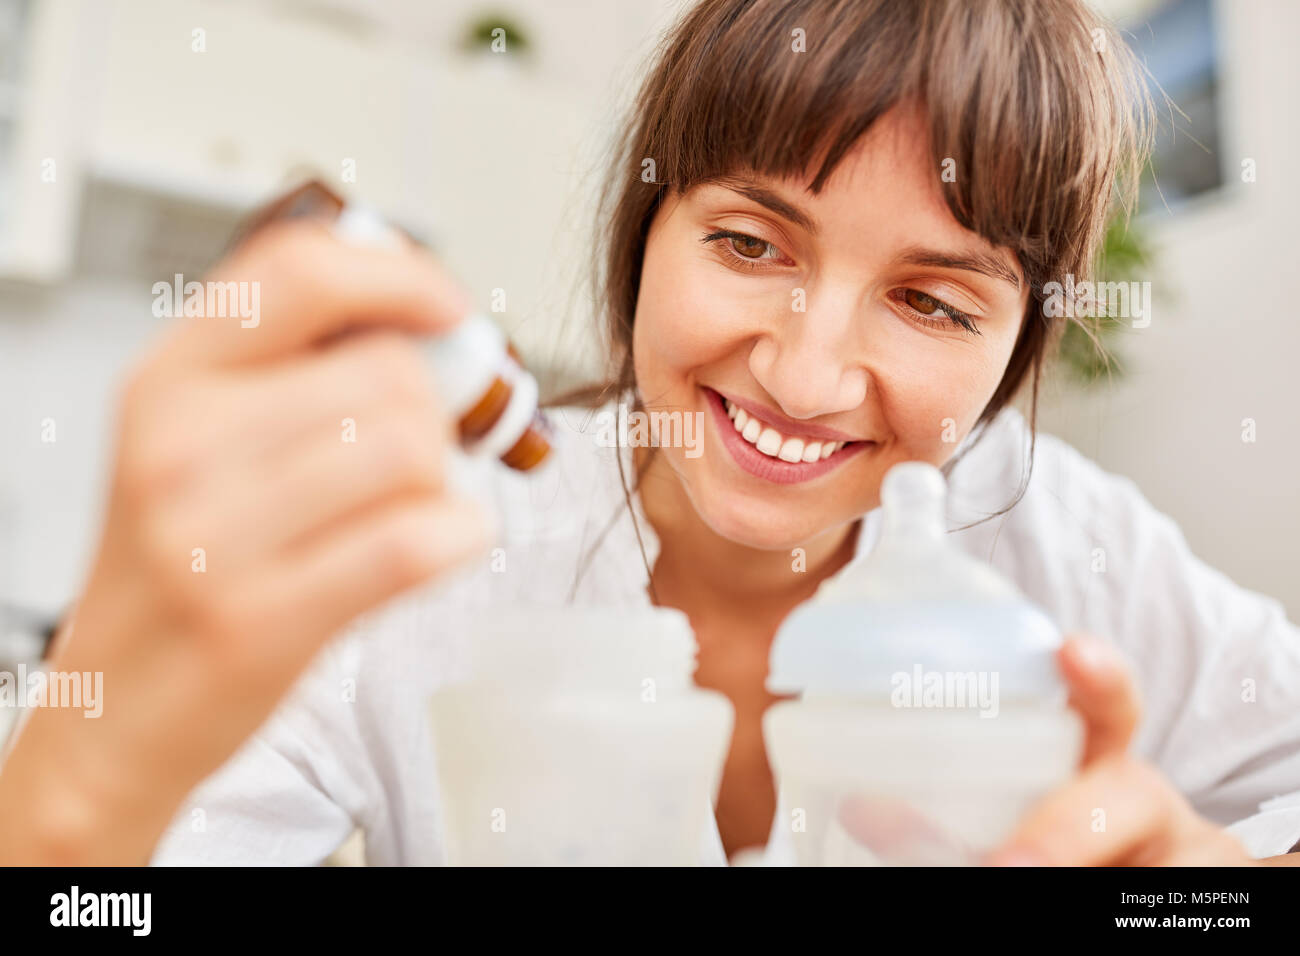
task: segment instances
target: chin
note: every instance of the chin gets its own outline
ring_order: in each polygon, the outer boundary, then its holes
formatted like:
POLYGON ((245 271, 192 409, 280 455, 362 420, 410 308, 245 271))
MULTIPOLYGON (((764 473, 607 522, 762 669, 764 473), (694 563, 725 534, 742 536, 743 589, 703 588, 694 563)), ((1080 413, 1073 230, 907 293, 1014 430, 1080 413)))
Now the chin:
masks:
POLYGON ((710 476, 689 473, 697 461, 685 461, 685 468, 678 471, 678 476, 698 516, 715 534, 738 545, 764 551, 789 551, 804 544, 834 526, 852 520, 852 516, 839 519, 829 515, 813 515, 791 509, 793 502, 782 502, 743 494, 735 487, 719 483, 710 476))

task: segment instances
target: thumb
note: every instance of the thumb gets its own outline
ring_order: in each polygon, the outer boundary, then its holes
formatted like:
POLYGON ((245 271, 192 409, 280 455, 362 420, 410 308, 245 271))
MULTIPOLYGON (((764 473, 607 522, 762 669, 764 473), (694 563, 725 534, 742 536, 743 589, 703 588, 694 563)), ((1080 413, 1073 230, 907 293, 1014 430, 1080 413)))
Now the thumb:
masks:
POLYGON ((1121 754, 1128 748, 1141 716, 1140 697, 1135 680, 1124 658, 1111 643, 1089 634, 1073 634, 1068 636, 1057 657, 1070 690, 1069 703, 1079 714, 1085 725, 1085 742, 1081 764, 1086 766, 1106 756, 1121 754))

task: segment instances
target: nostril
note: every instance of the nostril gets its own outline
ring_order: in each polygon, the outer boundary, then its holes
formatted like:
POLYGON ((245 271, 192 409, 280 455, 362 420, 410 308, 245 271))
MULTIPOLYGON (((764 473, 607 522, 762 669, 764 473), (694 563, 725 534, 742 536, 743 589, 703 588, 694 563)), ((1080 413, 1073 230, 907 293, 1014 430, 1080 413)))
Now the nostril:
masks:
POLYGON ((798 422, 810 422, 822 417, 850 412, 862 406, 868 394, 870 385, 867 371, 862 368, 847 368, 836 362, 823 362, 814 366, 807 363, 795 363, 780 357, 774 348, 765 348, 763 343, 758 343, 751 352, 749 365, 751 373, 778 410, 789 419, 798 422))

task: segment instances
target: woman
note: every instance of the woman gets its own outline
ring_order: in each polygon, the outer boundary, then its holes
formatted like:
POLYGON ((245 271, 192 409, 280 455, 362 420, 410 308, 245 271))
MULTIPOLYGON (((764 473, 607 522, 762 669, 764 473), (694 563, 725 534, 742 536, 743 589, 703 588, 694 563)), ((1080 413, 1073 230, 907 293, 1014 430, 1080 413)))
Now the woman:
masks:
POLYGON ((126 392, 109 516, 95 568, 54 667, 103 671, 111 703, 94 727, 52 710, 30 719, 0 778, 0 855, 4 860, 318 862, 361 825, 372 863, 441 861, 425 700, 452 667, 455 636, 504 600, 669 605, 688 613, 701 646, 697 682, 728 694, 737 722, 721 785, 712 861, 764 842, 773 823, 775 792, 760 735, 768 646, 780 620, 873 544, 880 481, 891 464, 919 458, 948 471, 962 546, 999 567, 1065 626, 1107 638, 1072 637, 1060 661, 1089 734, 1079 775, 1038 807, 994 862, 1236 864, 1286 854, 1300 839, 1300 798, 1261 802, 1300 789, 1300 641, 1274 603, 1240 589, 1192 558, 1177 530, 1124 480, 1106 475, 1008 406, 1023 387, 1032 390, 1061 323, 1042 309, 1044 283, 1088 276, 1113 193, 1142 163, 1148 108, 1124 45, 1077 0, 888 3, 841 0, 703 0, 666 40, 640 94, 613 172, 601 291, 617 378, 610 403, 704 416, 702 448, 608 449, 596 440, 590 412, 559 409, 554 467, 535 481, 485 466, 489 509, 461 498, 448 474, 446 419, 406 332, 435 333, 468 309, 468 299, 421 253, 345 249, 312 224, 276 227, 253 238, 217 269, 220 280, 262 282, 262 322, 255 334, 211 319, 176 327, 139 366, 126 392), (362 611, 404 595, 341 642, 326 641, 362 611), (334 331, 361 323, 375 331, 321 345, 334 331), (357 422, 358 442, 338 441, 340 420, 357 422), (1109 810, 1103 833, 1088 826, 1095 807, 1109 810))

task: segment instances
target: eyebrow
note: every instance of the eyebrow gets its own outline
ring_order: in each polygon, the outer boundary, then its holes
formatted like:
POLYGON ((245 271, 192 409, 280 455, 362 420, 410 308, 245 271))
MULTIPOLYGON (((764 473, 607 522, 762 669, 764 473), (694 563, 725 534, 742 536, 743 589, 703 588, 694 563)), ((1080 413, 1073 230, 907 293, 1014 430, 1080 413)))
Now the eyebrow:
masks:
MULTIPOLYGON (((970 271, 1007 282, 1018 292, 1022 289, 1020 279, 999 256, 977 251, 950 252, 912 245, 904 250, 898 261, 907 264, 970 271)), ((731 175, 707 178, 704 182, 719 185, 763 206, 813 235, 817 234, 817 222, 811 215, 783 198, 773 191, 746 178, 731 175)))
POLYGON ((784 199, 776 193, 746 178, 731 175, 712 177, 703 181, 721 186, 739 194, 765 207, 812 234, 817 234, 817 224, 814 218, 802 209, 784 199))
POLYGON ((1000 257, 977 251, 953 253, 916 246, 911 246, 904 250, 898 261, 907 264, 970 271, 1007 282, 1019 292, 1021 288, 1020 280, 1000 257))

